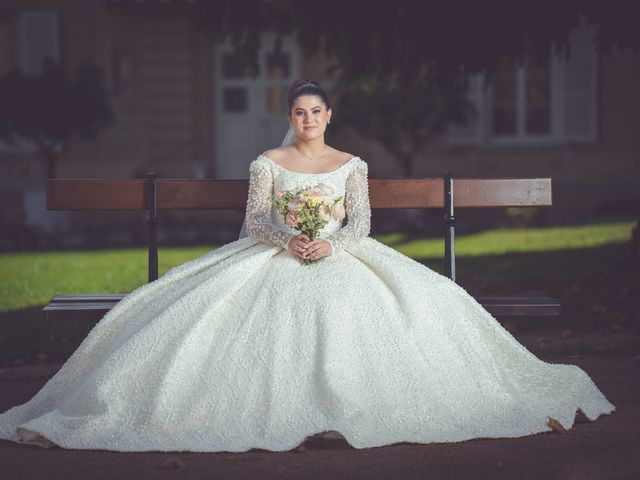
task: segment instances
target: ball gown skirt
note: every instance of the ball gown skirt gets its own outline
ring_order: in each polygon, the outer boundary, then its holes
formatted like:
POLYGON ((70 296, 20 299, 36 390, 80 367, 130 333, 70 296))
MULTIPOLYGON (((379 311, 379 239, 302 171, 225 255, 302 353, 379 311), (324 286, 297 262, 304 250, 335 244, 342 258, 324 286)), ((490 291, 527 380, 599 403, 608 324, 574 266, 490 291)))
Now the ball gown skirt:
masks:
MULTIPOLYGON (((249 227, 249 235, 168 271, 163 277, 130 293, 101 320, 64 365, 31 400, 0 415, 0 438, 43 446, 124 451, 242 452, 255 448, 284 452, 297 446, 308 436, 327 431, 339 432, 355 449, 404 442, 456 442, 474 438, 520 437, 550 430, 548 417, 556 418, 566 429, 572 427, 578 408, 591 420, 615 409, 584 371, 573 365, 544 363, 523 347, 459 285, 366 235, 346 241, 338 236, 339 225, 323 233, 327 239, 334 238, 334 254, 306 266, 279 245, 257 240, 259 229, 249 227)), ((351 165, 316 179, 344 187, 360 159, 351 165)), ((276 165, 269 166, 273 186, 276 165)))

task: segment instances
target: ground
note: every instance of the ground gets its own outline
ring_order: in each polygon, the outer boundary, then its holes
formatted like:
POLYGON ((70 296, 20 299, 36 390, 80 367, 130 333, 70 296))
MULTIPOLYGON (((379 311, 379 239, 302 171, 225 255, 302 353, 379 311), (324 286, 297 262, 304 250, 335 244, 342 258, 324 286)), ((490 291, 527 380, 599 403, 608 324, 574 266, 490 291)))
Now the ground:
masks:
MULTIPOLYGON (((77 478, 135 480, 146 478, 215 479, 292 479, 296 478, 403 479, 447 478, 538 479, 640 479, 640 351, 636 340, 633 348, 628 338, 599 336, 575 339, 574 343, 583 341, 582 348, 574 347, 587 353, 570 355, 553 353, 556 349, 541 350, 539 356, 548 362, 576 364, 587 371, 599 387, 616 407, 616 411, 593 422, 580 417, 572 429, 565 433, 552 432, 516 439, 481 439, 449 444, 401 444, 360 450, 350 447, 344 440, 311 438, 304 452, 270 452, 258 450, 240 454, 222 453, 124 453, 101 451, 68 450, 57 448, 48 449, 0 441, 0 462, 3 479, 73 479, 77 478)), ((36 393, 57 368, 53 365, 0 369, 0 410, 22 403, 36 393)), ((525 345, 534 344, 541 339, 524 335, 519 338, 525 345)))

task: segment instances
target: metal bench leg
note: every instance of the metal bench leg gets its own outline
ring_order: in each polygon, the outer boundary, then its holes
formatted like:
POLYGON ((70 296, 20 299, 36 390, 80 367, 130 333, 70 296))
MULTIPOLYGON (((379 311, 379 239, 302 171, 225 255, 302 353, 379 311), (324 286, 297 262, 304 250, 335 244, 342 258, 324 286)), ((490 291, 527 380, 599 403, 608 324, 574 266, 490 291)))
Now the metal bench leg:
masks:
POLYGON ((455 250, 455 225, 454 202, 454 197, 453 178, 451 174, 447 173, 444 178, 444 194, 445 212, 444 216, 445 222, 445 273, 451 280, 456 281, 455 250))
POLYGON ((148 225, 148 280, 151 282, 158 279, 158 255, 157 232, 157 226, 159 219, 157 213, 156 176, 155 172, 150 172, 146 174, 147 180, 147 195, 148 217, 147 221, 148 225))

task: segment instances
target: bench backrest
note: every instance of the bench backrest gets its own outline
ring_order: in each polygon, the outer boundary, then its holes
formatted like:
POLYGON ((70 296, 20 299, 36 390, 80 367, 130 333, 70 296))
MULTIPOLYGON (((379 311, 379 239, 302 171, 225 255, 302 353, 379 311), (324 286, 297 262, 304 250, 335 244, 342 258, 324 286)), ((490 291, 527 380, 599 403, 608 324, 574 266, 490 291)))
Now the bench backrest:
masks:
MULTIPOLYGON (((47 209, 52 210, 148 210, 148 228, 149 281, 158 279, 158 253, 157 236, 158 210, 244 210, 248 193, 248 180, 212 180, 156 179, 154 174, 150 173, 147 179, 133 180, 92 180, 88 179, 70 180, 63 179, 47 180, 47 209)), ((526 207, 537 207, 552 206, 551 178, 454 178, 447 176, 443 178, 406 179, 369 179, 369 194, 371 207, 375 209, 419 208, 444 208, 445 234, 445 274, 455 281, 456 276, 455 259, 455 208, 526 207)))
MULTIPOLYGON (((47 181, 47 209, 52 210, 150 210, 149 180, 77 180, 57 179, 47 181)), ((456 178, 451 181, 455 186, 453 193, 453 205, 457 208, 512 207, 539 207, 552 205, 551 178, 456 178)), ((245 210, 248 191, 248 180, 184 180, 160 179, 155 181, 157 210, 245 210)), ((392 209, 399 208, 446 208, 445 191, 447 178, 425 178, 421 179, 369 179, 370 200, 372 208, 392 209)))

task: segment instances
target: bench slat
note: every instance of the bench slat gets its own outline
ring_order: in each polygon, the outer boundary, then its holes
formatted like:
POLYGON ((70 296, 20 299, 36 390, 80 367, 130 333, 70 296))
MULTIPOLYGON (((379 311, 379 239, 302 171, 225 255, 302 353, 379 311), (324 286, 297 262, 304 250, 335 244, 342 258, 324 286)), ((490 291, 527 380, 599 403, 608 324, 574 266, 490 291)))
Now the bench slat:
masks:
POLYGON ((545 178, 473 179, 457 178, 454 181, 454 202, 455 208, 512 207, 528 206, 533 207, 552 206, 551 178, 545 178))
POLYGON ((547 296, 513 297, 478 296, 476 299, 485 309, 495 316, 559 316, 561 313, 560 301, 547 296))
MULTIPOLYGON (((107 294, 103 295, 55 295, 49 304, 43 308, 43 316, 46 321, 68 320, 77 320, 97 322, 126 295, 124 294, 107 294)), ((560 314, 560 301, 546 296, 526 296, 512 297, 490 296, 479 296, 475 299, 494 316, 556 316, 560 314)))
MULTIPOLYGON (((74 180, 56 179, 47 181, 47 209, 52 210, 145 210, 147 206, 145 191, 145 180, 74 180)), ((539 207, 552 205, 551 178, 526 178, 474 179, 456 178, 454 182, 454 202, 456 208, 513 207, 524 206, 539 207)), ((248 191, 248 180, 192 180, 160 179, 156 181, 157 188, 157 209, 162 210, 245 210, 248 191)), ((394 209, 399 208, 444 208, 444 183, 442 178, 425 179, 369 179, 369 193, 372 208, 394 209)))
POLYGON ((69 303, 82 302, 80 303, 89 302, 117 302, 124 298, 125 294, 97 294, 93 295, 89 294, 80 294, 76 295, 54 295, 49 303, 69 303))
POLYGON ((52 210, 144 210, 148 207, 145 195, 145 180, 100 180, 86 179, 78 180, 56 179, 50 179, 46 181, 47 199, 47 209, 52 210))

